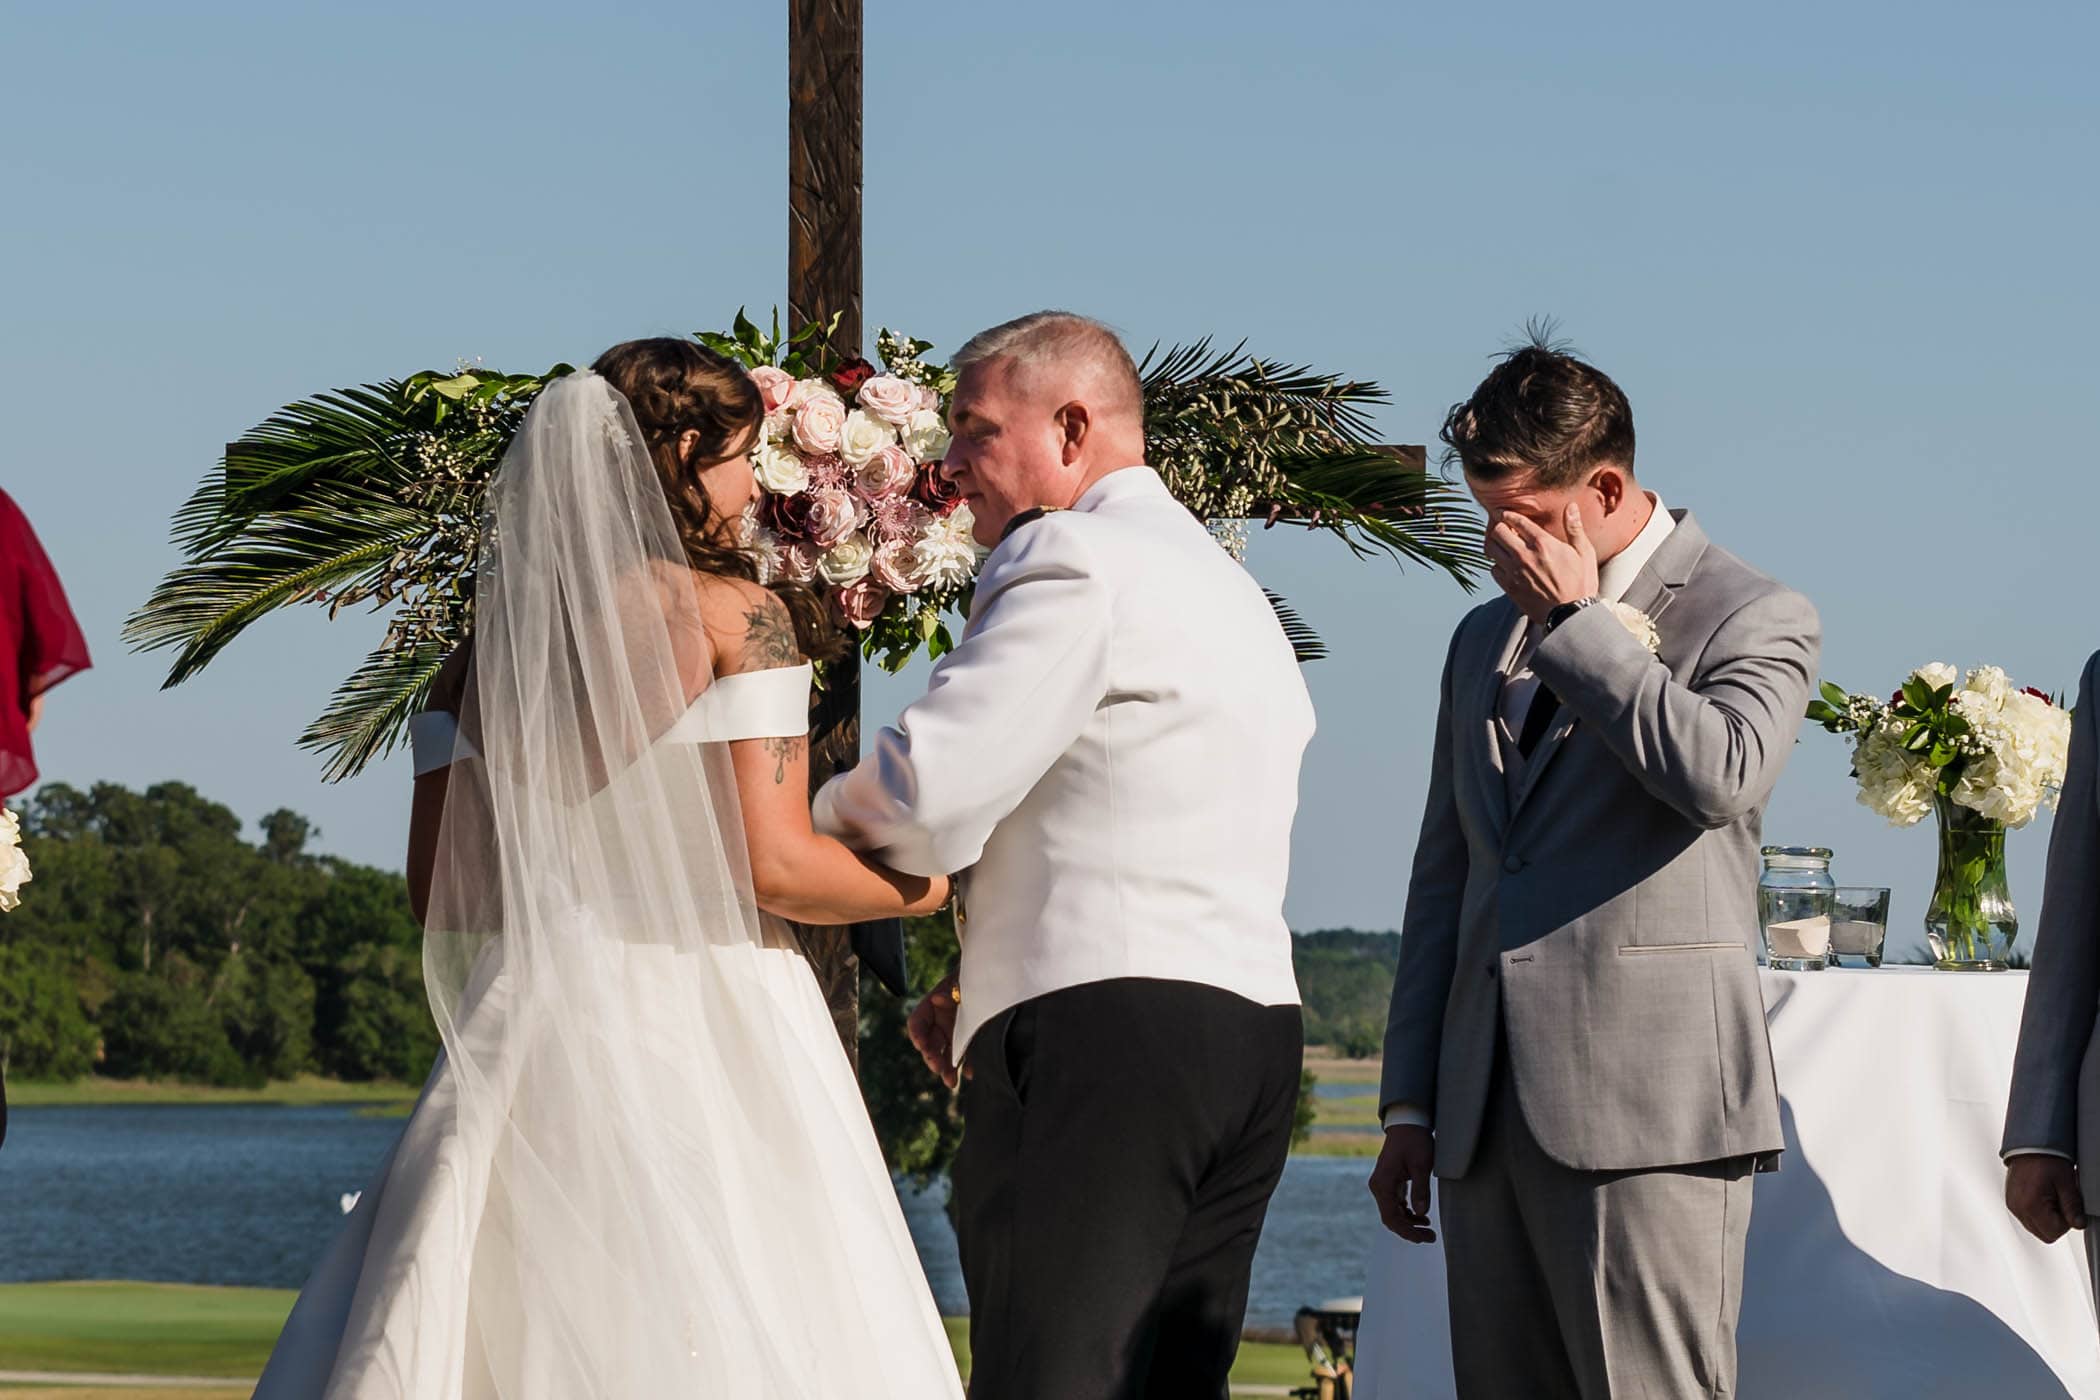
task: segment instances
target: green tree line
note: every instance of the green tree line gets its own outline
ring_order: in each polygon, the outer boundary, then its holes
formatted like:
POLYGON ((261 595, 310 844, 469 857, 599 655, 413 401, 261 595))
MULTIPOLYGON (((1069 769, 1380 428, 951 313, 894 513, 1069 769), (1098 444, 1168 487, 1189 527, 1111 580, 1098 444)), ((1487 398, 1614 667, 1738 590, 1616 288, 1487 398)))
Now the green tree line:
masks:
POLYGON ((22 807, 24 846, 34 873, 20 908, 0 919, 0 1073, 22 1078, 71 1079, 91 1072, 118 1078, 166 1078, 240 1087, 314 1071, 349 1080, 421 1080, 438 1044, 422 986, 420 934, 399 875, 308 851, 312 824, 287 809, 263 817, 256 841, 244 840, 239 817, 184 783, 161 783, 140 792, 104 782, 86 790, 49 782, 22 807))
MULTIPOLYGON (((104 782, 85 790, 50 782, 22 808, 25 847, 35 872, 20 909, 0 918, 0 1074, 23 1079, 72 1079, 89 1074, 248 1087, 313 1071, 351 1081, 420 1081, 439 1048, 422 983, 421 938, 400 874, 309 851, 314 828, 288 809, 268 813, 250 841, 232 810, 177 782, 136 791, 104 782)), ((890 1165, 923 1182, 943 1174, 961 1138, 953 1096, 926 1071, 903 1033, 910 1004, 865 981, 861 1003, 861 1072, 864 1093, 890 1165)), ((1360 1055, 1377 1053, 1397 952, 1393 935, 1330 930, 1298 937, 1294 948, 1309 1040, 1360 1055)), ((911 921, 907 937, 914 986, 930 987, 957 951, 951 924, 940 916, 911 921)), ((1310 1125, 1310 1093, 1301 1104, 1302 1128, 1310 1125)))

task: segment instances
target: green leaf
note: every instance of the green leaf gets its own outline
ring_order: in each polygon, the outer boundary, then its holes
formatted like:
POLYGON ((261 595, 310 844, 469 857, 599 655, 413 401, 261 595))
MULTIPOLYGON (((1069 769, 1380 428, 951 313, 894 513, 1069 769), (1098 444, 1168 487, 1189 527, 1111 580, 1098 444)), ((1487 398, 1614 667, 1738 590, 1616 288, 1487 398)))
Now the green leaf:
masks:
POLYGON ((429 647, 403 653, 382 648, 374 652, 335 692, 325 712, 300 736, 300 746, 328 755, 325 778, 331 782, 355 775, 373 759, 393 750, 405 735, 409 718, 416 712, 447 653, 445 647, 429 647))
POLYGON ((1841 713, 1823 700, 1810 700, 1805 714, 1808 720, 1828 726, 1833 724, 1841 718, 1841 713))
POLYGON ((1902 689, 1903 697, 1913 709, 1922 713, 1934 709, 1934 689, 1919 678, 1913 676, 1904 682, 1902 689))
POLYGON ((1851 697, 1844 690, 1832 683, 1826 681, 1821 684, 1820 693, 1825 701, 1834 709, 1842 711, 1849 707, 1851 697))
POLYGON ((1286 638, 1290 641, 1297 661, 1302 664, 1328 657, 1327 649, 1317 634, 1281 596, 1264 588, 1264 593, 1276 615, 1286 638))
POLYGON ((732 329, 735 339, 742 344, 756 349, 763 336, 757 326, 748 319, 745 308, 740 306, 733 320, 732 329))

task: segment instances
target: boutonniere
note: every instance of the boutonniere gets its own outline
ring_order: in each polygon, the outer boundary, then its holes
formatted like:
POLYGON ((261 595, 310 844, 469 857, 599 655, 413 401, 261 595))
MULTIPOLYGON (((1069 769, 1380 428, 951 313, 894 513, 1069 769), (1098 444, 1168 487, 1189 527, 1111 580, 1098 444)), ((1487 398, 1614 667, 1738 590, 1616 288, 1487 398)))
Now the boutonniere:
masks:
POLYGON ((1613 616, 1638 640, 1653 654, 1660 654, 1660 636, 1654 622, 1645 612, 1624 603, 1615 601, 1609 604, 1613 616))

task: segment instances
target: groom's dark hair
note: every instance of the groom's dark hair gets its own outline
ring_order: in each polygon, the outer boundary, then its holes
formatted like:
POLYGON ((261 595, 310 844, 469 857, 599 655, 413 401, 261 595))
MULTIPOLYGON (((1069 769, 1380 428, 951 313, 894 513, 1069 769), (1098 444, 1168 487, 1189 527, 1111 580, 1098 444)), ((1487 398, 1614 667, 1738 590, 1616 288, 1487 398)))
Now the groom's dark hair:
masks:
POLYGON ((1551 340, 1551 323, 1532 323, 1523 344, 1507 352, 1467 400, 1451 407, 1439 436, 1446 445, 1443 463, 1460 465, 1467 476, 1486 483, 1531 473, 1539 486, 1551 489, 1576 484, 1598 465, 1612 464, 1632 473, 1635 451, 1634 425, 1628 399, 1610 377, 1551 340))

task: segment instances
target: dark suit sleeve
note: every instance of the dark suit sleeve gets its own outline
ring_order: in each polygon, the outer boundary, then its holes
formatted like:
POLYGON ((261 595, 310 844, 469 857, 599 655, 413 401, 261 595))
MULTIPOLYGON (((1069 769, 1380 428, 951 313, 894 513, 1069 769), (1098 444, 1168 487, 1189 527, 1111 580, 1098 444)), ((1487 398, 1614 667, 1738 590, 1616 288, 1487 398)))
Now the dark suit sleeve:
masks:
POLYGON ((2100 717, 2093 708, 2100 685, 2100 654, 2089 662, 2080 686, 2065 779, 2052 834, 2044 896, 2014 1068, 2002 1151, 2006 1155, 2039 1150, 2077 1155, 2079 1077, 2100 1004, 2100 790, 2100 717))
POLYGON ((1705 830, 1728 826, 1765 804, 1797 742, 1820 656, 1821 626, 1813 605, 1798 593, 1777 588, 1747 601, 1719 626, 1702 655, 1698 675, 1689 683, 1681 682, 1607 608, 1593 606, 1548 634, 1533 660, 1535 672, 1616 755, 1650 793, 1705 830))
POLYGON ((1384 1045, 1380 1114, 1399 1102, 1433 1114, 1443 1022, 1453 975, 1469 861, 1467 844, 1460 823, 1453 781, 1453 670, 1463 623, 1447 653, 1433 743, 1430 781, 1407 894, 1398 960, 1384 1045))

